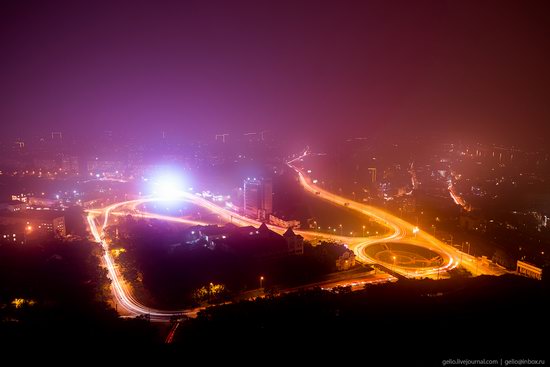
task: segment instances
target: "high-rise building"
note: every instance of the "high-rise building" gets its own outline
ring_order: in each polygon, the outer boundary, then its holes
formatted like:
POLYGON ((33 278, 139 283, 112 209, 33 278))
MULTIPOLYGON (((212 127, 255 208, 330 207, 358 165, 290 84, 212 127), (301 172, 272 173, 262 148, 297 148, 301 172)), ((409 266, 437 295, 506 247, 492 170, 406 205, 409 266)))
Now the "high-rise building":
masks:
POLYGON ((48 234, 58 237, 65 237, 67 234, 65 223, 65 218, 62 212, 56 211, 32 210, 16 211, 16 212, 5 210, 0 212, 0 226, 5 226, 13 230, 13 233, 25 232, 30 235, 32 233, 33 235, 48 234))
POLYGON ((65 155, 63 155, 61 159, 61 168, 64 172, 72 174, 77 174, 79 171, 79 161, 77 156, 65 155))
POLYGON ((243 189, 244 195, 244 214, 257 218, 261 220, 266 220, 273 211, 272 196, 272 184, 271 180, 265 179, 251 179, 249 178, 244 181, 243 189))
POLYGON ((98 174, 117 174, 124 170, 124 162, 119 160, 105 160, 96 158, 87 162, 87 169, 89 173, 93 175, 98 174))
POLYGON ((51 140, 54 141, 58 142, 62 142, 63 139, 62 132, 51 132, 51 140))
POLYGON ((370 177, 370 182, 374 184, 374 182, 375 184, 377 179, 376 176, 376 168, 372 167, 369 167, 368 170, 370 177))
POLYGON ((225 133, 221 134, 216 134, 215 137, 215 141, 221 141, 222 143, 226 143, 226 140, 229 136, 229 134, 225 133))
POLYGON ((20 139, 19 139, 15 141, 12 146, 12 150, 18 153, 22 153, 25 149, 25 142, 20 139))
POLYGON ((38 158, 34 158, 34 167, 39 170, 49 171, 53 171, 58 169, 60 165, 59 166, 59 162, 56 159, 47 157, 36 157, 38 158))

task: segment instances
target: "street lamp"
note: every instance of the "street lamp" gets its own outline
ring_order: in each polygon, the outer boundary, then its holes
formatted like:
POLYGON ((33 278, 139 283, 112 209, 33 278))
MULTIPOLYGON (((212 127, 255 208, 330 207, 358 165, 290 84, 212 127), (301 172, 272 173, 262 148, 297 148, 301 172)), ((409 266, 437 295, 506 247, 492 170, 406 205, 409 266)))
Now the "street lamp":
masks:
POLYGON ((30 225, 27 225, 25 229, 27 230, 24 231, 23 242, 26 243, 27 241, 27 235, 31 233, 33 229, 34 228, 30 225))
POLYGON ((418 227, 419 226, 415 226, 412 231, 416 239, 416 236, 419 231, 420 231, 418 227))
POLYGON ((363 232, 361 233, 363 233, 363 237, 365 237, 365 231, 366 227, 364 224, 362 227, 363 232))
POLYGON ((393 273, 395 265, 396 257, 396 256, 391 257, 393 258, 393 265, 391 270, 392 270, 393 273))
POLYGON ((263 287, 263 283, 264 277, 262 276, 260 276, 260 289, 264 288, 263 287))

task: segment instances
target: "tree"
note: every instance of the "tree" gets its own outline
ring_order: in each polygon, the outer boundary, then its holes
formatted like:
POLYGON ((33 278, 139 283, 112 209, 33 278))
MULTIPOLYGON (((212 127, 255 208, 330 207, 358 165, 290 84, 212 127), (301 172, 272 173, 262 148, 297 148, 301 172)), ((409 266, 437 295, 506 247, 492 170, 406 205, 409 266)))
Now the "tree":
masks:
POLYGON ((193 298, 196 302, 200 303, 207 302, 213 303, 215 301, 220 301, 226 293, 226 287, 222 284, 218 284, 210 283, 209 285, 201 287, 193 292, 193 298))

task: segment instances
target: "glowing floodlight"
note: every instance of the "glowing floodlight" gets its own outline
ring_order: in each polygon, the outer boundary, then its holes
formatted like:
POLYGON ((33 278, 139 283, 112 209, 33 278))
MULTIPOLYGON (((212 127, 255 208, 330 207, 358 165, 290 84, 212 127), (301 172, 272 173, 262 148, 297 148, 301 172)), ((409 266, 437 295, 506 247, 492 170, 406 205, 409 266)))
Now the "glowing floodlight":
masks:
POLYGON ((165 173, 160 175, 153 180, 153 190, 154 194, 160 197, 167 199, 176 199, 181 197, 185 186, 183 180, 179 175, 172 173, 165 173))

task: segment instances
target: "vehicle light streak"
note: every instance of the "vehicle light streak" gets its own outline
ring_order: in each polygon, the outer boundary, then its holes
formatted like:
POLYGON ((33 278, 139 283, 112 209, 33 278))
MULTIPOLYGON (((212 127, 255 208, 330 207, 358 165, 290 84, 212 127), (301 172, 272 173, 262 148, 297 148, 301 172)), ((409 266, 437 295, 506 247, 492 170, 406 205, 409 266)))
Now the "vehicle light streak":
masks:
MULTIPOLYGON (((459 251, 423 231, 419 230, 414 237, 412 236, 415 226, 381 209, 353 201, 329 192, 313 184, 311 179, 304 175, 302 171, 292 163, 303 160, 309 153, 307 148, 302 155, 286 163, 297 172, 301 184, 306 191, 322 199, 358 212, 373 219, 388 229, 389 234, 369 237, 347 237, 312 231, 300 230, 294 231, 307 239, 317 239, 344 242, 353 250, 358 258, 367 263, 379 262, 366 254, 365 249, 372 244, 391 241, 400 241, 414 243, 428 248, 439 253, 443 259, 443 265, 438 268, 419 268, 413 270, 397 265, 393 266, 394 271, 407 277, 414 277, 427 276, 450 270, 458 265, 459 251)), ((153 213, 141 212, 138 207, 144 203, 163 200, 157 197, 144 198, 116 203, 101 209, 87 210, 87 220, 90 231, 95 240, 101 245, 104 251, 103 262, 112 281, 113 294, 121 309, 128 315, 150 315, 151 319, 162 321, 167 321, 173 316, 194 314, 198 310, 176 310, 172 311, 152 309, 143 305, 133 297, 128 286, 123 280, 117 269, 109 250, 109 246, 104 236, 111 215, 127 215, 123 207, 132 207, 131 215, 193 225, 204 225, 208 223, 153 213), (99 229, 97 219, 104 217, 99 229)), ((197 205, 218 215, 226 221, 242 226, 260 226, 261 222, 246 217, 217 205, 204 198, 188 192, 181 192, 178 199, 197 205)), ((286 228, 268 225, 270 229, 279 233, 286 232, 286 228)), ((469 262, 469 268, 474 266, 471 259, 466 258, 469 262)))
MULTIPOLYGON (((306 156, 310 155, 309 149, 306 149, 303 154, 286 163, 298 173, 300 183, 304 189, 317 197, 328 201, 334 204, 344 206, 349 209, 357 211, 371 218, 390 229, 391 233, 386 236, 372 237, 358 244, 351 242, 349 246, 360 260, 369 263, 377 263, 378 261, 370 257, 366 254, 365 249, 369 246, 376 243, 392 241, 399 242, 410 242, 430 249, 439 253, 444 260, 443 265, 438 268, 422 269, 411 269, 395 265, 394 270, 400 274, 409 277, 417 277, 433 275, 453 269, 457 266, 462 255, 459 251, 425 232, 421 230, 414 234, 416 226, 415 226, 396 216, 381 209, 354 201, 344 197, 331 193, 312 183, 311 179, 305 175, 301 169, 295 165, 295 162, 303 161, 306 156)), ((486 273, 493 274, 489 269, 486 273)))

